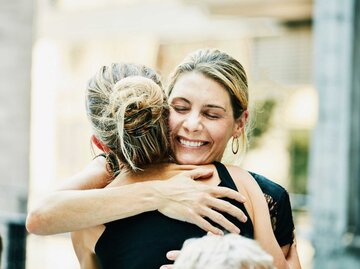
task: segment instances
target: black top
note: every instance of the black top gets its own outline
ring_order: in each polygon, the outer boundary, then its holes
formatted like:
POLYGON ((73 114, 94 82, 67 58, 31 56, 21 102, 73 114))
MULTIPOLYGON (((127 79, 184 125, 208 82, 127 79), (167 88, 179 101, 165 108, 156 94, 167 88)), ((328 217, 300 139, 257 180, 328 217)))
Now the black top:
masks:
POLYGON ((251 172, 249 172, 254 178, 256 180, 262 191, 268 204, 271 220, 273 230, 276 238, 280 246, 284 246, 293 242, 294 236, 294 225, 291 206, 288 192, 284 188, 278 184, 268 179, 261 175, 251 172))
MULTIPOLYGON (((106 228, 96 244, 95 251, 103 269, 113 268, 130 269, 141 269, 145 268, 150 269, 158 269, 161 265, 171 263, 166 258, 166 253, 170 250, 180 250, 185 240, 189 238, 200 237, 207 235, 205 231, 195 225, 169 218, 165 216, 157 211, 150 211, 134 216, 105 224, 106 228)), ((227 214, 223 215, 241 229, 241 234, 250 238, 254 237, 253 225, 243 204, 233 200, 228 199, 224 199, 238 207, 248 216, 248 220, 245 224, 227 214)), ((215 165, 221 181, 219 185, 237 190, 233 181, 225 166, 220 163, 216 162, 215 165)))

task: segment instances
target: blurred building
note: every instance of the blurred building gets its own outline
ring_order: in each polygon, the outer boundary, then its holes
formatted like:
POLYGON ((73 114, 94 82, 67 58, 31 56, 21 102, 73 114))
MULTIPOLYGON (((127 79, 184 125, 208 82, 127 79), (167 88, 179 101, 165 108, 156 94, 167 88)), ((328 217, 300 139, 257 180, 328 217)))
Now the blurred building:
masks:
POLYGON ((0 257, 1 267, 6 269, 15 268, 22 268, 25 264, 25 234, 24 222, 26 214, 29 177, 30 113, 31 69, 31 60, 33 36, 34 1, 21 0, 9 1, 0 2, 0 56, 1 60, 0 69, 0 181, 0 237, 2 237, 2 257, 0 257))
POLYGON ((352 0, 338 1, 332 0, 328 1, 318 0, 315 5, 315 54, 315 70, 316 86, 319 96, 319 114, 318 123, 313 133, 310 158, 310 190, 313 231, 312 239, 316 250, 314 262, 314 268, 358 268, 360 264, 360 124, 360 1, 352 0))
MULTIPOLYGON (((359 52, 355 44, 359 44, 359 0, 332 1, 290 0, 146 0, 44 0, 30 1, 18 0, 1 3, 0 19, 6 30, 1 38, 0 53, 6 61, 1 66, 1 143, 0 212, 0 232, 5 239, 4 268, 8 269, 9 223, 23 223, 29 179, 29 205, 81 168, 91 159, 90 132, 84 109, 84 93, 87 80, 102 65, 114 62, 135 62, 148 65, 159 71, 165 79, 176 65, 190 52, 202 47, 218 47, 236 58, 244 65, 249 77, 253 124, 253 137, 248 154, 241 162, 245 168, 263 174, 290 190, 296 223, 300 256, 304 268, 347 268, 340 265, 355 260, 351 265, 358 265, 355 256, 349 253, 358 250, 359 214, 359 149, 358 132, 359 98, 358 94, 359 52), (309 217, 310 205, 313 213, 313 223, 309 217), (330 168, 340 165, 336 173, 330 168), (331 147, 336 137, 337 148, 331 147), (308 190, 308 174, 312 180, 308 190), (311 158, 308 172, 309 150, 311 158), (314 2, 316 11, 313 16, 314 2)), ((63 234, 50 237, 28 236, 26 268, 79 268, 68 235, 63 234)))

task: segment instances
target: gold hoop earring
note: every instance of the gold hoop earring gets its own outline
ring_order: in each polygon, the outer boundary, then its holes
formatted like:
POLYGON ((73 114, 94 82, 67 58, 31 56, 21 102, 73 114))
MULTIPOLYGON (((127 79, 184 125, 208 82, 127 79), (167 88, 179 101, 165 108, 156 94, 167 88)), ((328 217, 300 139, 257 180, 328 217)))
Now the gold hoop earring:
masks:
POLYGON ((237 153, 239 149, 239 142, 238 137, 233 137, 232 144, 232 150, 233 154, 237 154, 237 153))

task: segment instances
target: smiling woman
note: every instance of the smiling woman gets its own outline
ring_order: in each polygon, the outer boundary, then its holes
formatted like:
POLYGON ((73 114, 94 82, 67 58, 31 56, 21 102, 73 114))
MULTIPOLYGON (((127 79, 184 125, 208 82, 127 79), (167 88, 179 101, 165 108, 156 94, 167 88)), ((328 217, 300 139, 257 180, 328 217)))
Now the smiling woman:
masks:
POLYGON ((215 161, 221 161, 226 146, 228 141, 232 136, 235 139, 240 136, 247 116, 247 112, 242 114, 239 118, 235 119, 229 95, 222 85, 200 73, 194 72, 182 74, 178 79, 171 93, 169 100, 172 111, 170 115, 169 126, 170 124, 173 151, 177 162, 184 164, 207 164, 215 161))
MULTIPOLYGON (((169 87, 169 99, 171 106, 169 118, 170 143, 174 152, 173 157, 179 165, 167 163, 169 159, 165 158, 161 163, 143 163, 139 172, 124 164, 128 160, 121 157, 121 143, 109 143, 114 140, 97 137, 100 143, 104 145, 106 160, 100 157, 95 159, 86 170, 74 177, 70 184, 44 201, 42 206, 30 212, 27 224, 29 230, 44 233, 77 230, 104 223, 107 224, 73 233, 75 248, 80 260, 94 262, 95 251, 104 268, 114 268, 114 263, 120 268, 157 268, 166 262, 165 255, 167 250, 179 249, 186 238, 203 236, 208 230, 222 235, 226 231, 239 233, 259 241, 262 247, 273 256, 276 265, 279 269, 287 267, 285 256, 297 258, 295 254, 288 256, 289 247, 292 242, 293 225, 287 192, 281 187, 260 176, 234 166, 226 166, 220 163, 227 142, 232 138, 234 145, 234 154, 238 151, 238 138, 243 140, 243 149, 246 144, 245 125, 247 119, 248 93, 246 74, 241 64, 226 53, 211 49, 204 49, 195 52, 176 68, 169 87), (263 193, 271 197, 273 211, 271 217, 263 193), (81 191, 68 191, 72 189, 88 189, 97 187, 97 190, 81 191), (200 164, 204 166, 198 169, 192 164, 200 164), (203 177, 200 183, 192 180, 203 177), (185 170, 194 170, 186 173, 178 173, 185 170), (110 176, 120 172, 115 179, 110 176), (101 190, 109 181, 113 182, 101 190), (118 159, 109 157, 115 154, 118 159), (110 168, 110 174, 105 167, 110 168)), ((104 67, 92 85, 112 95, 113 91, 124 90, 114 86, 125 77, 124 71, 129 70, 135 71, 126 74, 147 76, 153 73, 152 79, 157 77, 151 70, 145 67, 128 68, 121 65, 110 68, 104 67)), ((93 127, 107 131, 116 125, 119 132, 109 134, 116 141, 121 141, 127 136, 135 135, 136 139, 145 139, 148 132, 124 132, 125 124, 134 119, 125 115, 115 118, 120 110, 111 108, 112 113, 98 116, 100 123, 93 127)), ((113 98, 107 97, 109 100, 102 103, 95 102, 97 112, 102 113, 113 98)), ((125 146, 125 150, 142 150, 133 146, 130 140, 125 146)), ((139 104, 145 103, 146 94, 135 98, 139 104)), ((114 107, 122 106, 129 96, 125 95, 114 107)), ((164 144, 159 153, 168 152, 164 144)), ((292 268, 299 268, 296 260, 292 268)), ((128 85, 124 88, 132 88, 136 85, 128 85)), ((141 111, 146 111, 147 107, 142 107, 141 111)), ((88 268, 84 262, 81 267, 88 268)))

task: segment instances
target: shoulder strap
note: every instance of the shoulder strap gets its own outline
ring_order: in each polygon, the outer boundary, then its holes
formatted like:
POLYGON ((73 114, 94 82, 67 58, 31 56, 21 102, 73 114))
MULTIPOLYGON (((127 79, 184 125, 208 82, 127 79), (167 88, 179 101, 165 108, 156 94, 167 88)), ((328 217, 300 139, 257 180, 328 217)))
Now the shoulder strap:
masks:
POLYGON ((232 178, 225 165, 219 162, 215 161, 213 163, 215 166, 219 176, 221 183, 218 185, 228 187, 234 190, 238 191, 238 190, 232 178))

